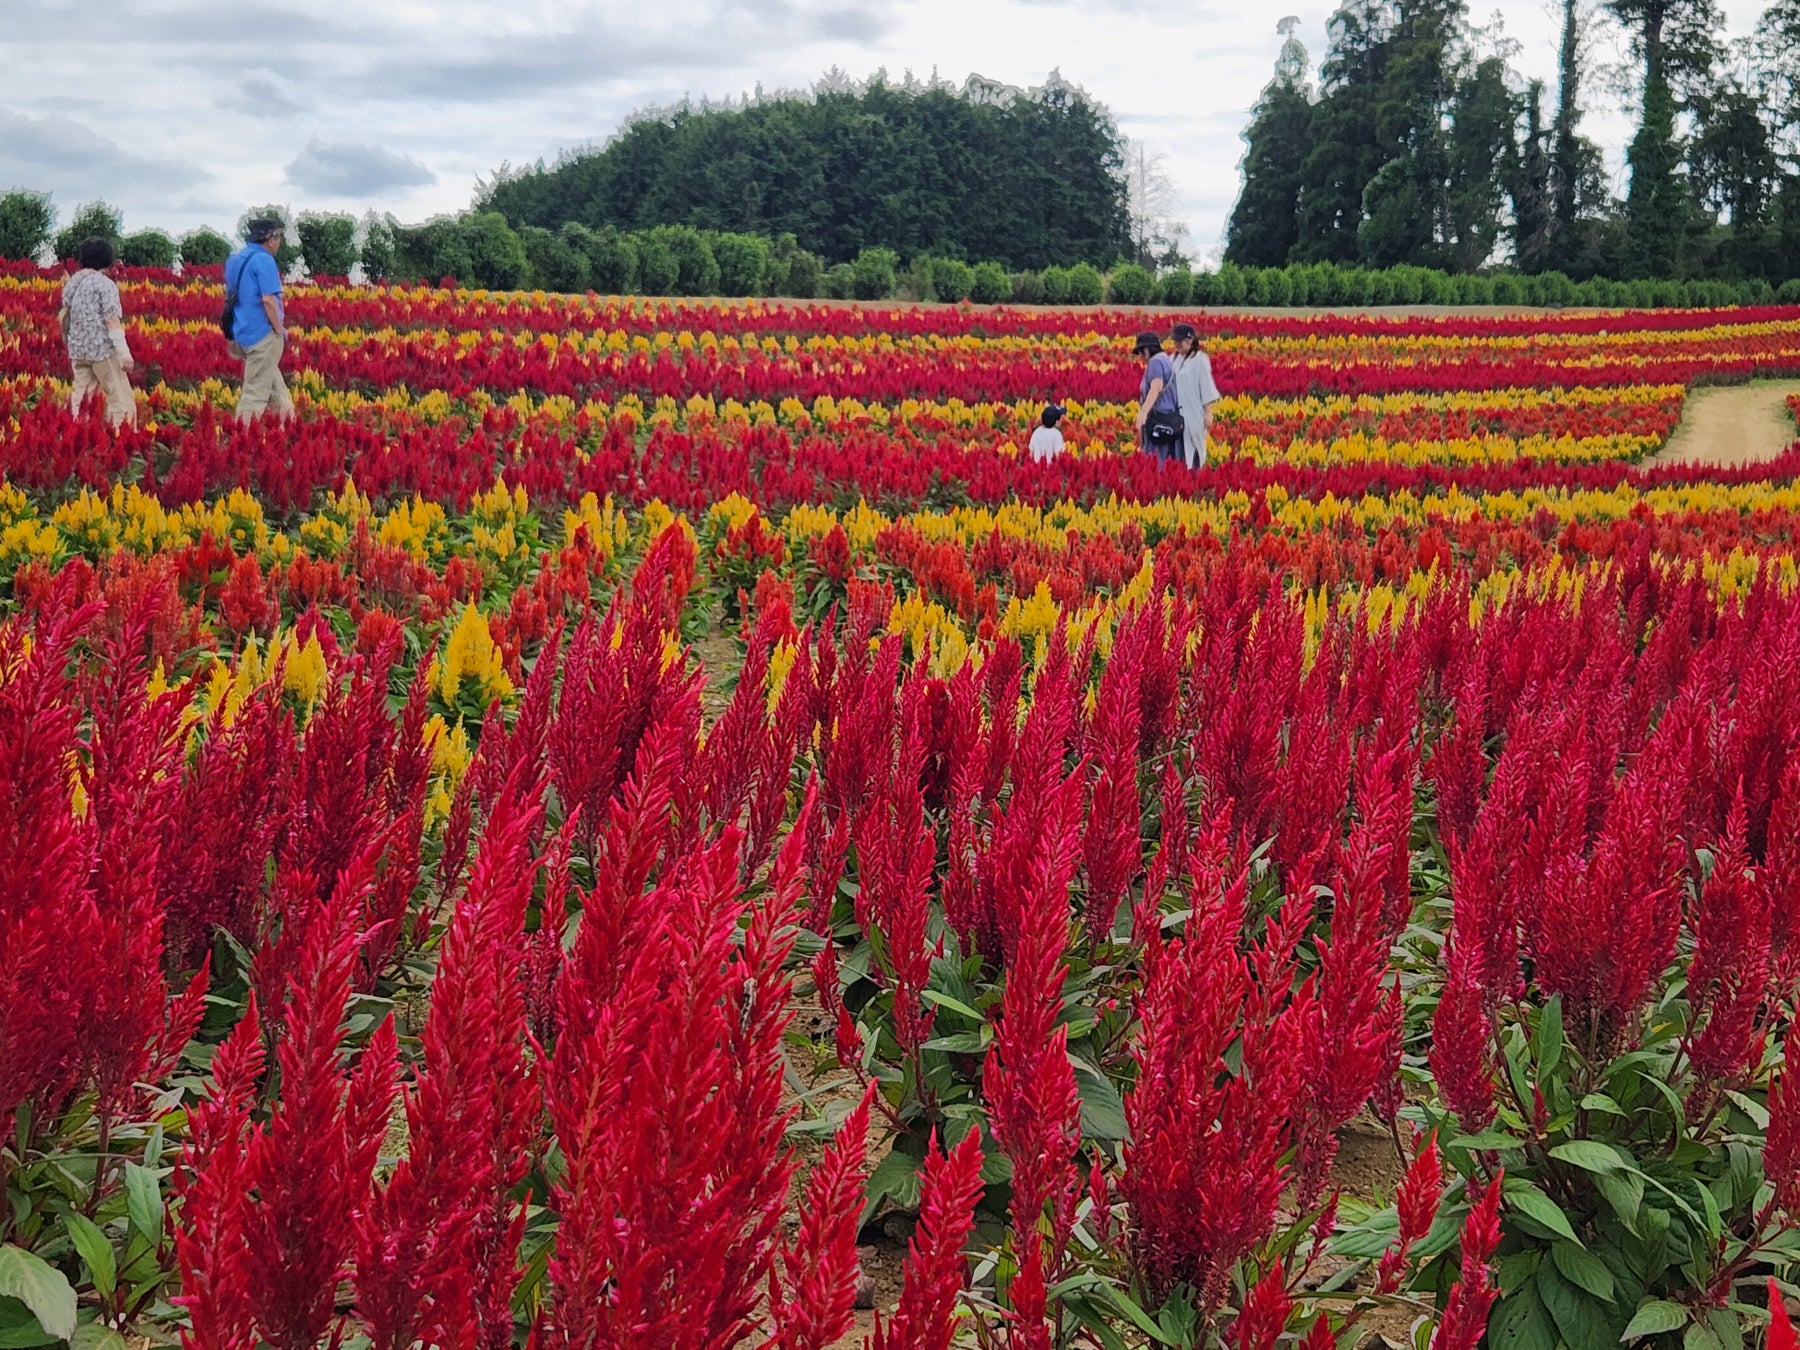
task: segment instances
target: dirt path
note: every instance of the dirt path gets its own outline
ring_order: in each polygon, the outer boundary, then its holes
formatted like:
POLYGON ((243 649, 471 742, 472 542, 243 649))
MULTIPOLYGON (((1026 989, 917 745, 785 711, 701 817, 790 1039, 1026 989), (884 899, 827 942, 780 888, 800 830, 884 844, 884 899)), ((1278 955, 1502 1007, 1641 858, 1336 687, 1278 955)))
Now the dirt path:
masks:
POLYGON ((1800 381, 1757 381, 1746 385, 1716 386, 1690 390, 1680 422, 1664 447, 1647 461, 1652 465, 1686 463, 1728 468, 1773 460, 1796 442, 1796 423, 1785 402, 1790 395, 1800 394, 1800 381))

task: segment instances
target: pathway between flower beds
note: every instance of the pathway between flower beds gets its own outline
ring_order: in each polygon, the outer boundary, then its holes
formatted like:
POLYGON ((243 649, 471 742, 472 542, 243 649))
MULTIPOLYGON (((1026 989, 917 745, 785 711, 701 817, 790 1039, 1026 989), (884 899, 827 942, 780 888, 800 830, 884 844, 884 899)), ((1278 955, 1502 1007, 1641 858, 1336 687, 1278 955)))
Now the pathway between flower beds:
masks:
POLYGON ((1665 446, 1650 460, 1650 464, 1693 463, 1725 468, 1773 460, 1796 442, 1797 428, 1785 400, 1800 393, 1800 381, 1768 381, 1739 385, 1703 387, 1689 393, 1681 420, 1665 446))

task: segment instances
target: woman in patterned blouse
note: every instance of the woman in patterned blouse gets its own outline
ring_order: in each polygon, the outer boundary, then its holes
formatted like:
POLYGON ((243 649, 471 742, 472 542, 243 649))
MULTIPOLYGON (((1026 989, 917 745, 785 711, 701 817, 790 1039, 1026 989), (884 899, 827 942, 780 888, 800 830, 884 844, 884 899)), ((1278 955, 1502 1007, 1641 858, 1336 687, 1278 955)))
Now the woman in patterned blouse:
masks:
POLYGON ((59 319, 73 370, 72 410, 78 414, 85 400, 97 390, 104 395, 108 420, 114 426, 136 424, 136 406, 128 375, 134 364, 123 327, 119 288, 107 273, 113 262, 113 247, 108 239, 96 237, 83 241, 76 256, 81 268, 64 283, 59 319))

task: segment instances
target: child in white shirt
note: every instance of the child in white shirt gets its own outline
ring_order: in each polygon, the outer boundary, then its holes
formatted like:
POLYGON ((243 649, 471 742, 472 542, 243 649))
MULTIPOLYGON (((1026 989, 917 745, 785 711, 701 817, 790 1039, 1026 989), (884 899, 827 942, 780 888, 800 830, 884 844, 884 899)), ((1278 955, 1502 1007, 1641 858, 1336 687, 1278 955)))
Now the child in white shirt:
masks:
POLYGON ((1029 443, 1030 460, 1035 463, 1048 463, 1062 453, 1065 447, 1064 438, 1057 425, 1066 410, 1061 405, 1051 404, 1045 407, 1041 415, 1040 426, 1033 431, 1029 443))

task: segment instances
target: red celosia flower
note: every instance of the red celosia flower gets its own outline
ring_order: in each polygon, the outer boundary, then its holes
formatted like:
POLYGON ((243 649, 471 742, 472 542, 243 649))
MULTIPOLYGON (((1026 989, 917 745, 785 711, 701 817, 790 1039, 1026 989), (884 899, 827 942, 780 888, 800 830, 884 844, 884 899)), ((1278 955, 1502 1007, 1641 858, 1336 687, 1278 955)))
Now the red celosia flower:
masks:
POLYGON ((821 1350, 846 1335, 852 1323, 856 1286, 860 1271, 856 1243, 865 1178, 864 1171, 870 1104, 877 1087, 870 1083, 858 1105, 845 1117, 832 1141, 808 1177, 798 1227, 792 1239, 783 1242, 778 1265, 771 1271, 768 1304, 773 1332, 764 1350, 821 1350))
POLYGON ((1503 1174, 1497 1173, 1474 1203, 1461 1231, 1460 1278, 1448 1295, 1441 1320, 1431 1342, 1433 1350, 1475 1350, 1485 1336, 1488 1315, 1498 1291, 1494 1283, 1491 1261, 1500 1239, 1499 1211, 1503 1174))
POLYGON ((1416 1155, 1397 1190, 1396 1198, 1399 1226, 1395 1241, 1382 1256, 1377 1273, 1376 1290, 1377 1294, 1391 1294, 1398 1290, 1405 1271, 1409 1249, 1429 1231, 1438 1211, 1443 1184, 1442 1163, 1435 1134, 1416 1155))
POLYGON ((964 1246, 974 1226, 974 1208, 981 1191, 982 1146, 979 1131, 972 1130, 947 1155, 940 1151, 934 1136, 922 1169, 920 1218, 905 1260, 902 1294, 891 1319, 884 1322, 878 1315, 873 1338, 864 1344, 874 1350, 949 1350, 955 1324, 955 1305, 968 1275, 964 1246))

